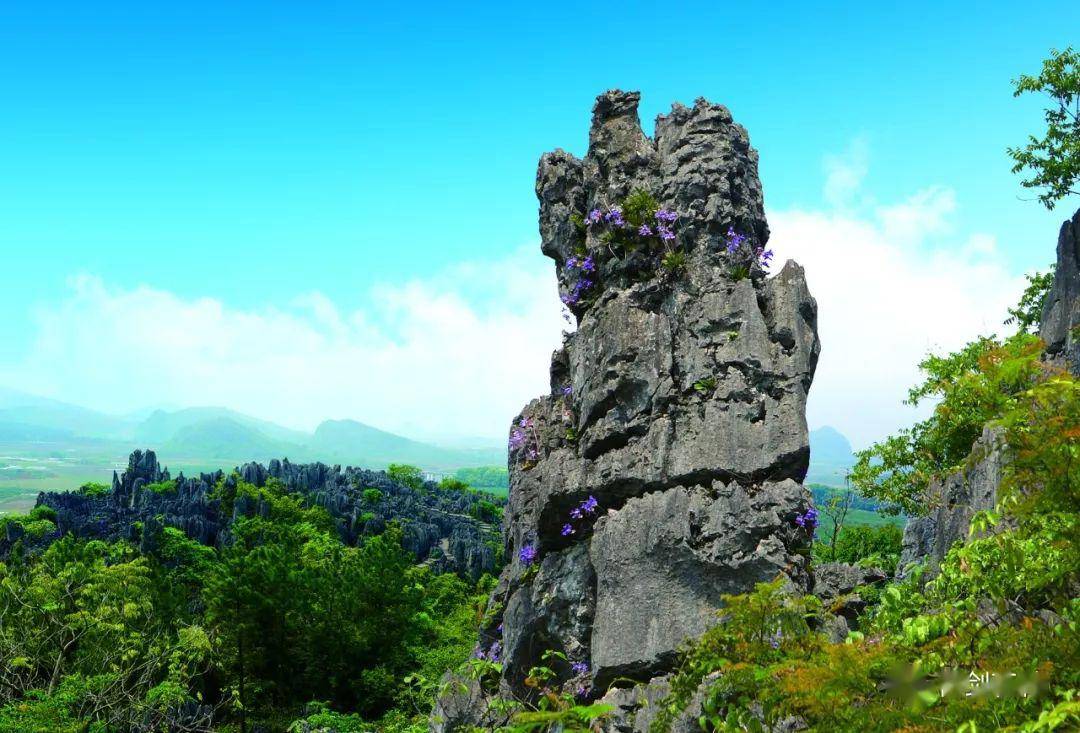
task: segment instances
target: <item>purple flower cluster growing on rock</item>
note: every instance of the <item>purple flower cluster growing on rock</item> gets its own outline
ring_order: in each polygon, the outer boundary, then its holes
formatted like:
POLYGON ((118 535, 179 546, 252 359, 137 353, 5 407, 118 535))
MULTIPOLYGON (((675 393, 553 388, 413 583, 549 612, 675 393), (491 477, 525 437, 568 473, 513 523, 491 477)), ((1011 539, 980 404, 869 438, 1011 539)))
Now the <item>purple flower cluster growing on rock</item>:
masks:
POLYGON ((589 666, 587 663, 578 661, 580 662, 575 662, 571 665, 573 673, 576 675, 587 674, 589 671, 589 666))
POLYGON ((568 536, 576 532, 575 523, 593 515, 597 512, 599 504, 595 497, 590 495, 587 499, 583 501, 577 506, 570 511, 570 521, 564 524, 561 531, 562 536, 568 536))
POLYGON ((603 218, 604 222, 616 227, 622 227, 626 225, 622 210, 618 207, 613 207, 604 214, 603 218))
POLYGON ((596 266, 592 254, 582 257, 572 256, 565 261, 566 268, 571 271, 578 270, 579 274, 578 278, 566 293, 560 297, 565 306, 577 305, 595 283, 588 275, 595 272, 596 266))
POLYGON ((534 423, 531 418, 523 416, 513 428, 508 441, 508 446, 511 453, 519 453, 526 463, 534 462, 539 458, 538 447, 538 442, 535 434, 534 423))
POLYGON ((810 507, 805 513, 797 515, 795 519, 795 524, 803 528, 813 531, 816 527, 818 520, 818 512, 814 507, 810 507))
POLYGON ((675 240, 674 224, 678 218, 678 214, 671 210, 663 208, 656 210, 653 216, 655 223, 642 222, 638 225, 632 225, 626 220, 622 207, 615 206, 603 211, 598 208, 592 209, 584 219, 586 226, 599 225, 604 225, 610 230, 619 230, 626 229, 642 238, 657 236, 665 243, 675 240))
POLYGON ((528 568, 535 560, 537 556, 537 551, 534 545, 530 543, 523 546, 519 551, 518 556, 521 563, 528 568))
POLYGON ((726 252, 730 257, 738 259, 743 267, 752 266, 766 272, 773 257, 773 252, 761 246, 750 246, 747 236, 738 233, 730 226, 727 233, 726 252))
POLYGON ((474 651, 472 657, 476 659, 488 661, 494 663, 500 662, 501 648, 501 643, 496 640, 486 652, 483 648, 478 646, 474 651))
POLYGON ((729 227, 727 234, 727 243, 726 247, 728 254, 734 254, 738 252, 742 245, 746 240, 746 236, 736 233, 732 227, 729 227))

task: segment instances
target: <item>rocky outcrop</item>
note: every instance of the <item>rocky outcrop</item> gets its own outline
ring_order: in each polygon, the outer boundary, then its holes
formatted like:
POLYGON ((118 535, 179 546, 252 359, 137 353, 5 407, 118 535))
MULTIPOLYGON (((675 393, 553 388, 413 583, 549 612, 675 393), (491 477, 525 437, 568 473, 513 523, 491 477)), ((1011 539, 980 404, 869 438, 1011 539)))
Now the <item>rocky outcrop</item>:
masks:
POLYGON ((928 514, 909 519, 904 530, 902 551, 898 567, 899 573, 913 563, 926 563, 932 573, 954 543, 967 539, 971 519, 976 512, 994 509, 1007 457, 1003 431, 999 428, 988 426, 974 445, 964 469, 931 483, 927 492, 928 514))
MULTIPOLYGON (((213 491, 218 484, 231 484, 240 480, 262 487, 271 479, 280 480, 286 489, 306 497, 312 504, 324 507, 336 521, 343 542, 355 545, 363 536, 381 533, 389 521, 399 521, 404 532, 403 545, 418 558, 440 571, 451 571, 475 578, 499 568, 497 530, 477 520, 479 503, 486 497, 470 491, 438 488, 430 481, 421 492, 397 483, 382 472, 321 464, 293 464, 286 460, 244 464, 228 474, 218 471, 190 478, 179 475, 173 482, 167 469, 162 469, 153 450, 132 452, 126 471, 113 477, 112 490, 104 495, 84 495, 78 492, 40 493, 36 504, 56 510, 58 531, 38 543, 43 545, 64 534, 111 540, 132 539, 141 542, 143 550, 152 550, 161 526, 177 527, 190 537, 206 545, 218 545, 227 539, 228 526, 235 517, 258 513, 262 508, 242 499, 237 501, 230 515, 224 516, 213 491)), ((0 537, 0 555, 15 542, 0 537)))
POLYGON ((866 568, 848 563, 832 562, 816 564, 813 570, 814 579, 812 593, 822 601, 822 630, 835 644, 844 641, 850 630, 856 627, 859 617, 869 604, 857 591, 862 588, 879 584, 887 580, 888 576, 884 571, 878 568, 866 568))
MULTIPOLYGON (((1004 468, 1008 460, 1003 431, 988 425, 974 445, 964 469, 932 482, 927 492, 928 511, 926 515, 910 519, 905 527, 899 571, 914 563, 925 563, 932 574, 952 545, 967 538, 971 518, 976 512, 995 509, 1004 468)), ((1068 368, 1080 375, 1080 288, 1080 209, 1070 219, 1062 223, 1057 242, 1057 258, 1053 283, 1045 302, 1039 332, 1046 346, 1045 359, 1057 368, 1068 368)))
POLYGON ((1057 244, 1057 257, 1053 284, 1045 302, 1041 321, 1040 336, 1046 344, 1047 357, 1061 365, 1069 364, 1076 374, 1080 368, 1080 335, 1076 332, 1080 324, 1080 208, 1071 219, 1062 223, 1057 244))
MULTIPOLYGON (((503 690, 525 696, 524 676, 549 648, 589 671, 575 680, 584 699, 598 699, 612 687, 646 684, 670 671, 680 646, 717 621, 723 593, 740 593, 784 573, 798 590, 809 589, 804 552, 811 537, 794 519, 811 501, 803 484, 809 454, 805 407, 819 352, 816 306, 799 265, 789 262, 770 278, 760 266, 768 236, 755 152, 727 109, 699 99, 691 109, 678 104, 657 119, 654 138, 645 137, 637 117, 638 94, 615 91, 599 96, 594 108, 589 150, 582 161, 560 150, 541 157, 537 177, 542 251, 555 261, 561 294, 578 327, 552 357, 550 394, 529 403, 511 427, 510 496, 504 520, 505 549, 510 560, 491 601, 501 611, 481 633, 482 649, 497 641, 503 656, 503 690), (642 192, 652 196, 660 210, 641 229, 670 235, 657 247, 643 237, 621 241, 613 234, 642 192), (738 260, 737 250, 755 253, 752 261, 738 260)), ((436 709, 432 730, 453 730, 467 719, 444 720, 436 709)))

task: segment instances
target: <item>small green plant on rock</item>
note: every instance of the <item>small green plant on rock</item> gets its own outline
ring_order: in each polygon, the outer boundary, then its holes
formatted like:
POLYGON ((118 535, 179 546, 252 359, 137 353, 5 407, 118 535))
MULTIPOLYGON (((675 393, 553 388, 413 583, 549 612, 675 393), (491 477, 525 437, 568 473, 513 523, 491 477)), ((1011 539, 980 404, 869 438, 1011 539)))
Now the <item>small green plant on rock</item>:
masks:
POLYGON ((700 393, 706 393, 715 390, 717 383, 717 378, 710 376, 698 380, 693 383, 693 389, 700 393))

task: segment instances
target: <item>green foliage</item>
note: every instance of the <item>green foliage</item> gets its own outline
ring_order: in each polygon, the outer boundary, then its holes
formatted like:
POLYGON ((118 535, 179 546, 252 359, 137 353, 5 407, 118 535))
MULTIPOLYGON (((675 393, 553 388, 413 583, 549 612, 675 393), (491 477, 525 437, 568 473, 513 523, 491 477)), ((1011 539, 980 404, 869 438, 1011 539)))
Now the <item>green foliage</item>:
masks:
POLYGON ((471 512, 475 518, 482 522, 491 523, 495 523, 501 520, 502 516, 502 508, 494 503, 486 500, 482 500, 472 507, 471 512))
POLYGON ((386 472, 390 479, 415 490, 421 490, 423 487, 423 474, 421 469, 415 466, 404 464, 391 463, 386 472))
POLYGON ((624 199, 621 206, 624 217, 629 225, 636 228, 644 224, 655 224, 654 216, 659 207, 658 203, 651 193, 643 189, 637 189, 624 199))
POLYGON ((850 482, 861 494, 889 503, 893 509, 919 515, 929 508, 924 499, 931 480, 961 468, 986 423, 1001 416, 1021 393, 1032 385, 1041 372, 1040 356, 1042 345, 1036 336, 1018 334, 1001 343, 991 338, 982 338, 970 343, 961 350, 943 357, 930 355, 918 365, 926 378, 909 391, 908 404, 917 405, 928 399, 938 400, 931 417, 856 454, 857 460, 850 474, 850 482))
POLYGON ((171 480, 167 481, 147 484, 143 487, 144 490, 159 494, 174 493, 176 490, 176 480, 171 480))
POLYGON ((844 526, 837 534, 833 543, 815 542, 812 554, 816 560, 823 562, 842 562, 880 568, 891 574, 895 571, 902 547, 902 528, 892 524, 875 526, 862 525, 844 526))
POLYGON ((289 727, 287 733, 367 733, 371 730, 371 726, 365 723, 361 717, 355 714, 346 714, 333 711, 325 702, 312 702, 307 705, 307 714, 301 719, 294 721, 289 727))
MULTIPOLYGON (((394 525, 356 548, 342 545, 330 514, 318 507, 310 507, 276 480, 258 488, 234 477, 215 486, 215 496, 231 507, 241 498, 260 509, 230 525, 230 542, 221 548, 206 547, 171 527, 159 528, 152 555, 142 555, 133 544, 61 538, 37 556, 13 557, 0 566, 0 731, 188 730, 175 716, 190 703, 206 704, 215 711, 215 729, 234 730, 259 724, 282 732, 291 721, 343 730, 419 731, 432 704, 441 673, 466 659, 476 634, 478 600, 489 592, 493 581, 486 578, 476 589, 454 575, 433 575, 401 547, 402 530, 394 525), (298 721, 296 712, 314 699, 325 704, 310 705, 298 721)), ((32 521, 49 523, 50 509, 38 508, 32 521)))
MULTIPOLYGON (((504 698, 496 696, 489 704, 492 709, 500 711, 509 718, 509 724, 498 729, 504 733, 592 733, 601 730, 600 725, 614 711, 614 706, 600 703, 587 704, 579 701, 575 693, 573 673, 566 654, 549 649, 541 655, 542 664, 530 669, 524 681, 525 686, 532 691, 527 698, 504 698)), ((475 657, 465 665, 466 675, 493 690, 502 668, 500 663, 475 657)))
POLYGON ((684 252, 677 250, 666 252, 661 260, 661 267, 669 273, 677 273, 685 267, 686 263, 686 257, 684 252))
POLYGON ((376 505, 382 500, 383 496, 382 492, 376 488, 365 488, 362 493, 364 502, 370 505, 376 505))
POLYGON ((667 732, 708 675, 718 671, 724 671, 723 682, 709 690, 703 725, 723 730, 730 705, 748 706, 764 682, 770 664, 783 659, 790 653, 805 653, 821 644, 821 639, 811 632, 811 623, 820 611, 820 601, 813 596, 799 597, 786 592, 782 577, 770 583, 759 583, 751 594, 725 595, 721 620, 688 649, 671 684, 671 693, 663 703, 650 730, 667 732))
POLYGON ((107 495, 111 492, 111 488, 107 485, 95 482, 86 482, 77 489, 77 493, 86 496, 94 497, 107 495))
POLYGON ((470 490, 471 488, 468 483, 454 477, 442 477, 438 484, 438 488, 442 491, 452 491, 461 492, 470 490))
POLYGON ((485 466, 459 469, 455 472, 454 477, 468 484, 472 487, 489 491, 493 493, 504 494, 508 491, 509 477, 508 469, 504 466, 485 466))
POLYGON ((25 536, 31 539, 39 539, 56 530, 56 520, 57 516, 55 510, 46 506, 37 506, 26 514, 13 514, 0 517, 0 535, 4 534, 8 524, 18 525, 22 529, 25 536))
POLYGON ((1030 333, 1033 326, 1037 327, 1040 323, 1046 299, 1052 286, 1054 278, 1055 265, 1051 265, 1047 272, 1025 276, 1028 284, 1024 291, 1018 304, 1014 307, 1008 309, 1009 317, 1004 321, 1005 325, 1017 325, 1020 333, 1030 333))
POLYGON ((702 393, 710 392, 715 389, 717 385, 717 381, 715 377, 709 376, 695 381, 692 386, 695 391, 702 393))
POLYGON ((1028 144, 1022 148, 1009 148, 1007 152, 1014 162, 1012 173, 1028 172, 1030 177, 1020 183, 1026 188, 1044 188, 1038 198, 1049 209, 1070 194, 1078 194, 1077 181, 1080 176, 1080 55, 1070 47, 1063 51, 1051 50, 1049 59, 1044 60, 1042 71, 1038 76, 1022 75, 1014 83, 1014 96, 1030 93, 1042 93, 1050 97, 1052 104, 1045 111, 1046 132, 1043 137, 1029 136, 1028 144))

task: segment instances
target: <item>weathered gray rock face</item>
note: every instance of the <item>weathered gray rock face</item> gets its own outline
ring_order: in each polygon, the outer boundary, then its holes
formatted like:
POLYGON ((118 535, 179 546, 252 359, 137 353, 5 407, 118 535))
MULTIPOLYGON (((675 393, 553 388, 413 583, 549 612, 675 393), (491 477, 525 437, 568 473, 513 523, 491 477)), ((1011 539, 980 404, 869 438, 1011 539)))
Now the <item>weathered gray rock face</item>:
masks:
POLYGON ((1040 335, 1045 342, 1047 357, 1060 363, 1069 363, 1076 374, 1080 372, 1080 338, 1074 331, 1080 324, 1080 208, 1071 219, 1064 222, 1061 227, 1057 245, 1057 257, 1054 281, 1045 303, 1041 322, 1040 335))
MULTIPOLYGON (((562 293, 571 294, 580 275, 566 259, 588 253, 596 264, 590 297, 568 304, 578 326, 551 359, 551 393, 530 403, 515 421, 510 461, 511 489, 503 530, 509 564, 493 600, 502 611, 482 633, 482 648, 499 639, 504 665, 502 686, 524 695, 523 674, 550 648, 591 670, 580 681, 585 698, 600 698, 610 685, 644 684, 670 671, 679 647, 717 621, 722 594, 742 592, 784 573, 798 589, 808 589, 803 551, 810 538, 793 520, 811 501, 803 484, 809 456, 805 403, 818 358, 817 309, 799 266, 790 261, 771 279, 758 267, 742 278, 733 273, 724 239, 731 228, 762 248, 768 239, 755 151, 726 108, 702 100, 658 118, 653 140, 643 133, 637 116, 638 94, 613 91, 600 96, 594 108, 588 155, 581 161, 560 150, 541 157, 536 181, 543 252, 554 259, 562 293), (596 228, 574 225, 595 209, 607 210, 638 189, 649 192, 663 208, 677 213, 675 247, 685 256, 685 267, 671 275, 646 248, 615 251, 596 228), (579 510, 591 496, 596 511, 579 510)), ((434 730, 452 730, 435 713, 434 730)))
POLYGON ((589 546, 598 581, 595 618, 592 633, 592 665, 596 672, 596 684, 603 687, 618 677, 642 679, 671 668, 677 650, 686 638, 700 636, 715 620, 715 611, 722 606, 721 595, 742 592, 757 583, 771 580, 784 570, 802 582, 801 567, 790 555, 790 548, 799 544, 798 528, 785 518, 795 516, 806 501, 800 486, 790 479, 777 483, 766 483, 749 490, 738 483, 713 482, 712 487, 676 487, 634 499, 599 520, 589 546))
POLYGON ((928 489, 929 514, 908 520, 904 530, 902 551, 898 571, 902 573, 905 567, 912 563, 927 563, 932 573, 954 543, 966 540, 972 516, 977 512, 994 509, 1007 457, 1003 433, 1000 428, 987 427, 973 447, 968 466, 962 471, 949 475, 942 481, 934 481, 928 489))
POLYGON ((821 630, 835 643, 842 642, 868 604, 859 594, 855 592, 858 588, 883 582, 889 577, 879 568, 867 568, 847 563, 833 562, 816 564, 813 570, 813 584, 812 593, 822 600, 825 613, 821 630))

